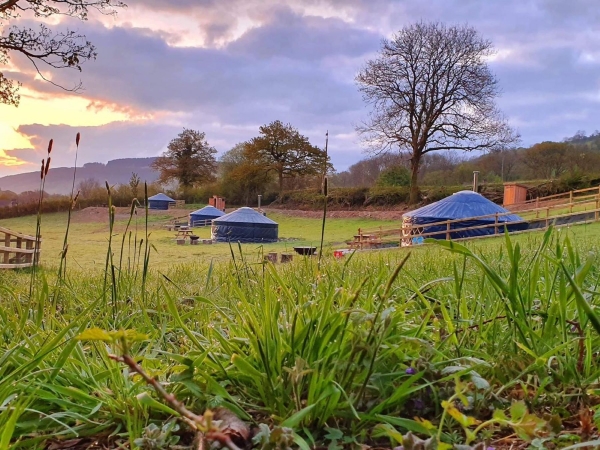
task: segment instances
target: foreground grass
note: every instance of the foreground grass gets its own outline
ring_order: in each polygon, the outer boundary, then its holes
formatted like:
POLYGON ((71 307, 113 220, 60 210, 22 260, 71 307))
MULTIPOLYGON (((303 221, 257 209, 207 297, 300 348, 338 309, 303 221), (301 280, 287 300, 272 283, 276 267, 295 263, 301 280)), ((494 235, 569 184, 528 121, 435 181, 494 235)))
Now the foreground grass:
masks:
MULTIPOLYGON (((320 269, 315 258, 299 258, 289 265, 265 266, 258 252, 225 247, 229 259, 211 263, 194 259, 144 272, 141 261, 123 272, 98 270, 80 263, 84 270, 71 263, 66 278, 56 279, 50 265, 36 277, 33 297, 29 297, 29 272, 0 274, 0 448, 45 448, 49 441, 93 436, 109 445, 134 447, 150 423, 162 424, 175 414, 140 378, 107 356, 121 350, 106 342, 75 339, 84 329, 134 330, 146 336, 129 350, 144 368, 196 412, 225 405, 247 421, 291 428, 298 444, 336 447, 363 444, 398 445, 408 430, 435 440, 437 446, 489 441, 510 433, 499 419, 474 433, 476 420, 488 421, 496 411, 508 410, 515 400, 526 400, 524 406, 541 418, 535 425, 512 412, 512 428, 521 438, 559 446, 587 437, 595 431, 592 419, 585 432, 560 432, 596 404, 600 369, 595 358, 600 338, 591 325, 585 305, 597 309, 599 272, 596 255, 587 256, 599 227, 583 227, 556 231, 551 235, 525 234, 508 243, 503 238, 481 240, 447 249, 432 245, 414 249, 407 260, 408 250, 357 254, 346 260, 325 259, 320 269)), ((311 224, 290 219, 296 226, 289 233, 310 233, 311 224)), ((161 256, 160 231, 155 230, 151 240, 161 256)), ((73 227, 71 237, 86 231, 73 227)), ((46 227, 54 218, 44 216, 46 227)))

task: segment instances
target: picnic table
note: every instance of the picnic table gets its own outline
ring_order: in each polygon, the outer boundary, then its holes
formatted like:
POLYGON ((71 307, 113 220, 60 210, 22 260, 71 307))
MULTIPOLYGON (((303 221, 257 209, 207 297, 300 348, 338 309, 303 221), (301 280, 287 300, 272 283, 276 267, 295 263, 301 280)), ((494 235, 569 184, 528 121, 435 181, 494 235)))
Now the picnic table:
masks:
POLYGON ((377 247, 381 245, 381 239, 379 235, 375 234, 359 234, 352 236, 354 237, 354 241, 348 243, 351 248, 358 248, 362 249, 364 245, 364 247, 377 247))
POLYGON ((192 235, 193 234, 193 230, 188 226, 181 226, 177 231, 176 235, 174 236, 179 237, 183 237, 185 238, 192 235))

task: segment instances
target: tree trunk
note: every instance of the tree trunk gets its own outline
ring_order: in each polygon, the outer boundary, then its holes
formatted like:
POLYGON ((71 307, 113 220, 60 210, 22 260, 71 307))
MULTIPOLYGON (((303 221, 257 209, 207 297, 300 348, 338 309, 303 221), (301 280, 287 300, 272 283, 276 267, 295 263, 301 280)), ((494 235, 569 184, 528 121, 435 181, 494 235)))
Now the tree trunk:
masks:
POLYGON ((280 199, 283 191, 283 172, 279 172, 278 174, 279 182, 279 193, 280 199))
POLYGON ((420 199, 418 183, 418 174, 420 163, 420 156, 413 156, 411 159, 411 174, 410 195, 409 202, 412 206, 412 204, 417 204, 420 199))

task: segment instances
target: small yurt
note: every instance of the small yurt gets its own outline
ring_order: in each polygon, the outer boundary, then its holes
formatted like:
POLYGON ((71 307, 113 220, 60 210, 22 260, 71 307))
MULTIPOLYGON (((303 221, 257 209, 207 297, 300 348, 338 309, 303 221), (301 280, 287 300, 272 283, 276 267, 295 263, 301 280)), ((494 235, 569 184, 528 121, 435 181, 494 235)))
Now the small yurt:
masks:
POLYGON ((189 225, 193 227, 200 226, 210 225, 210 221, 217 218, 221 217, 226 214, 222 211, 212 206, 207 206, 189 214, 189 225))
POLYGON ((217 242, 265 243, 278 241, 278 224, 260 213, 249 207, 244 207, 213 220, 212 225, 212 239, 217 242))
MULTIPOLYGON (((434 235, 426 236, 426 238, 446 239, 447 224, 439 224, 439 222, 464 218, 468 220, 454 222, 450 223, 450 230, 495 224, 496 219, 495 214, 502 214, 510 212, 475 192, 466 190, 453 194, 439 201, 403 214, 403 228, 417 225, 421 227, 403 232, 403 240, 402 245, 412 245, 412 237, 421 233, 430 233, 441 232, 434 235)), ((498 233, 504 233, 504 223, 509 223, 507 227, 509 231, 517 231, 527 229, 528 225, 521 217, 515 214, 498 215, 498 233)), ((487 235, 495 233, 494 226, 470 230, 456 231, 449 233, 452 239, 464 238, 487 235)))
POLYGON ((148 198, 148 205, 149 209, 168 210, 170 204, 175 205, 175 200, 162 193, 160 193, 155 195, 148 198))

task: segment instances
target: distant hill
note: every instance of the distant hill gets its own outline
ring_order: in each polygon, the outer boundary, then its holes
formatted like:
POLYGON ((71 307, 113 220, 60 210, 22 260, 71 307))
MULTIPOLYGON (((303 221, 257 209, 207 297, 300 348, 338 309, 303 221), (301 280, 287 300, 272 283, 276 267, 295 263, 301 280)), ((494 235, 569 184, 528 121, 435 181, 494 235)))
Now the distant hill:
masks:
MULTIPOLYGON (((112 160, 105 163, 87 163, 82 167, 77 167, 75 186, 81 181, 87 179, 96 179, 103 184, 105 180, 111 185, 128 183, 133 172, 137 173, 142 181, 150 183, 158 180, 158 173, 149 167, 156 158, 129 158, 112 160)), ((16 193, 38 190, 40 181, 39 171, 6 176, 0 178, 0 191, 9 190, 16 193)), ((50 169, 46 180, 45 191, 51 194, 68 194, 71 190, 73 175, 73 167, 59 167, 50 169)))

